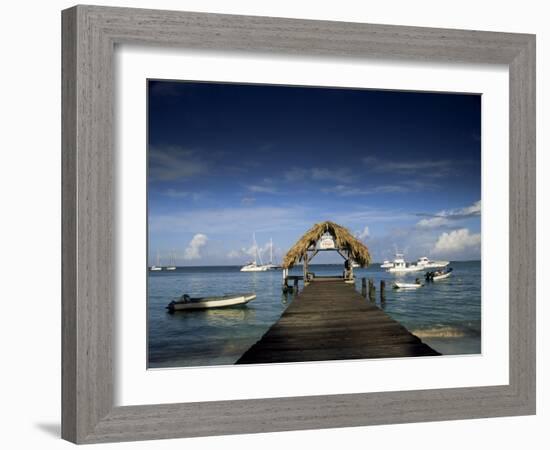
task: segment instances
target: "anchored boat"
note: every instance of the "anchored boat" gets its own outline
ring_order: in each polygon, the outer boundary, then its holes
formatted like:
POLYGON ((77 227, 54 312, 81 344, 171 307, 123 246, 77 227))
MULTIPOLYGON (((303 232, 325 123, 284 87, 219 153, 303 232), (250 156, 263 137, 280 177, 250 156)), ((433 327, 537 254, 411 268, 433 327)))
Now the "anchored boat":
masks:
POLYGON ((415 272, 424 270, 424 268, 420 266, 413 264, 408 264, 405 260, 403 254, 397 253, 393 263, 392 267, 388 268, 386 272, 393 273, 402 273, 415 272))
POLYGON ((256 298, 256 293, 239 293, 237 294, 230 294, 222 296, 204 297, 198 297, 194 298, 189 296, 186 294, 181 297, 177 300, 170 302, 166 308, 171 312, 183 310, 197 310, 228 307, 242 305, 246 304, 256 298))
POLYGON ((259 250, 256 241, 255 237, 255 233, 253 233, 253 242, 254 260, 244 266, 239 270, 242 272, 263 272, 269 270, 267 266, 263 264, 259 250), (258 265, 258 258, 261 261, 258 265))
POLYGON ((274 262, 273 253, 273 242, 271 237, 270 240, 270 258, 269 263, 268 263, 262 266, 267 268, 265 269, 269 270, 278 270, 283 268, 278 264, 274 262))
POLYGON ((424 269, 439 268, 443 268, 449 265, 450 261, 433 261, 428 258, 424 256, 424 257, 419 258, 416 263, 416 265, 423 268, 424 269))
POLYGON ((445 270, 439 271, 429 272, 425 274, 426 281, 437 281, 445 279, 449 277, 450 277, 451 273, 453 269, 449 268, 448 270, 444 271, 445 270))
POLYGON ((151 266, 150 269, 150 271, 161 271, 162 269, 161 265, 160 264, 160 256, 158 251, 157 250, 156 257, 156 264, 151 266))
POLYGON ((170 264, 164 268, 168 271, 172 271, 176 270, 175 261, 175 252, 172 252, 170 255, 170 264))
POLYGON ((419 288, 423 286, 423 284, 419 283, 407 283, 395 282, 394 284, 394 288, 397 289, 415 289, 419 288))

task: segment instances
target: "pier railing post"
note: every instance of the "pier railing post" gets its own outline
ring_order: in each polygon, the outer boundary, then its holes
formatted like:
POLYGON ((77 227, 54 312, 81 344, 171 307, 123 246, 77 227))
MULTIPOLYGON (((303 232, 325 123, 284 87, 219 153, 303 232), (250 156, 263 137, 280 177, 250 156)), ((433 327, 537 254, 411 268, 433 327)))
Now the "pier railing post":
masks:
POLYGON ((385 303, 385 282, 386 281, 382 280, 380 282, 380 299, 381 303, 385 303))
POLYGON ((367 285, 366 281, 367 281, 365 277, 363 277, 361 283, 361 295, 366 298, 367 296, 367 285))
POLYGON ((375 302, 376 298, 375 289, 374 283, 372 279, 370 279, 368 280, 369 286, 369 298, 371 302, 375 302))

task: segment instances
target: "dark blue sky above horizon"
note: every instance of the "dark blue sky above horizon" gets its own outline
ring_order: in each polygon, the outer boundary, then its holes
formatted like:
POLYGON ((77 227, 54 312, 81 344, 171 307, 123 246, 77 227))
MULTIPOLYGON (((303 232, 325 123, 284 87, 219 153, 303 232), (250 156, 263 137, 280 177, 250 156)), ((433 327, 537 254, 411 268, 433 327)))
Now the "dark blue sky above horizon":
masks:
POLYGON ((149 80, 148 85, 148 160, 149 258, 152 263, 158 250, 162 257, 174 251, 179 265, 240 264, 249 260, 253 232, 263 248, 272 236, 278 259, 314 222, 332 220, 354 231, 370 248, 376 260, 391 257, 396 248, 406 251, 409 259, 427 255, 452 259, 478 259, 480 243, 481 154, 481 96, 473 95, 262 85, 160 81, 149 80))

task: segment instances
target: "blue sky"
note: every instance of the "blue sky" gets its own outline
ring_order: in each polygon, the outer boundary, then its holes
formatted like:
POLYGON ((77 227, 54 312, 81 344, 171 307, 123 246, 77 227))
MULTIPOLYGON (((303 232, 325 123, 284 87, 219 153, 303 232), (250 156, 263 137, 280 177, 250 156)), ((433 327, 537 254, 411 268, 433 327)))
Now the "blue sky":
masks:
POLYGON ((155 263, 157 251, 165 260, 174 251, 177 265, 238 265, 250 260, 253 231, 260 247, 267 251, 269 239, 273 238, 275 258, 280 260, 288 248, 315 222, 332 220, 350 229, 368 246, 376 261, 392 257, 396 249, 405 251, 408 261, 423 255, 454 260, 480 259, 481 163, 481 96, 473 95, 259 85, 157 81, 150 80, 148 88, 148 195, 149 263, 155 263))

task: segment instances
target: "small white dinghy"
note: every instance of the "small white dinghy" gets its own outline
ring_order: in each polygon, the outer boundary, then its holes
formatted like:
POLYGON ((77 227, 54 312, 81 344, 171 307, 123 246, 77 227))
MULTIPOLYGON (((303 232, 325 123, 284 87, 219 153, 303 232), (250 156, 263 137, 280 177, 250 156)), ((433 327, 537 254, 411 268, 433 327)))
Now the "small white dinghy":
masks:
POLYGON ((448 278, 451 274, 453 269, 449 267, 449 269, 445 271, 443 270, 441 271, 429 272, 425 274, 426 281, 437 281, 442 280, 448 278))
POLYGON ((240 293, 238 294, 230 294, 222 296, 212 297, 198 297, 194 298, 184 295, 177 300, 170 302, 167 309, 171 312, 183 310, 198 310, 216 308, 228 307, 242 305, 246 304, 256 298, 256 293, 240 293))
POLYGON ((434 275, 433 279, 431 280, 436 281, 448 278, 451 274, 451 272, 450 271, 440 275, 434 275))
POLYGON ((395 282, 394 284, 394 288, 397 289, 415 289, 419 288, 423 286, 423 284, 419 283, 407 283, 395 282))

